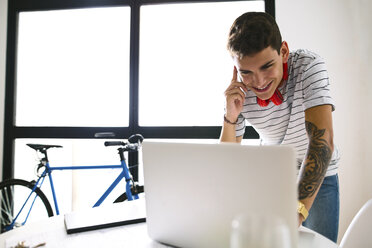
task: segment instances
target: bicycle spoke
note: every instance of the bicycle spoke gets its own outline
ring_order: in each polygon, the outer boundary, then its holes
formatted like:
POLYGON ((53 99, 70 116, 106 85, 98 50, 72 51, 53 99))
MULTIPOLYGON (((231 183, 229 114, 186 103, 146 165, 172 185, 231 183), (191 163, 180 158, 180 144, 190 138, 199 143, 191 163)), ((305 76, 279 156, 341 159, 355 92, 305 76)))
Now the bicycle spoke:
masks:
MULTIPOLYGON (((13 206, 10 201, 11 196, 10 198, 8 194, 9 189, 10 191, 14 192, 13 186, 9 188, 5 188, 1 193, 2 197, 1 202, 1 213, 2 219, 1 217, 2 224, 7 224, 11 222, 12 220, 12 215, 11 211, 13 206), (9 221, 6 221, 7 220, 9 221)), ((13 193, 10 195, 14 195, 13 193)))
MULTIPOLYGON (((2 211, 2 215, 3 213, 6 214, 6 218, 7 216, 11 221, 12 219, 12 215, 7 211, 8 212, 2 211)), ((5 223, 5 220, 2 218, 3 223, 5 223)), ((10 220, 9 223, 11 222, 10 220)))
POLYGON ((9 206, 7 203, 6 199, 8 198, 6 190, 4 191, 2 191, 1 193, 2 197, 1 200, 1 204, 2 212, 3 210, 4 212, 3 207, 6 208, 9 206), (5 198, 4 196, 5 194, 5 198))
POLYGON ((13 199, 14 195, 14 186, 10 186, 9 189, 11 192, 10 196, 8 196, 8 191, 6 190, 7 197, 6 195, 8 209, 8 213, 12 213, 11 212, 14 206, 14 201, 10 200, 13 199))
POLYGON ((1 228, 0 232, 8 231, 16 227, 21 226, 27 222, 31 221, 32 222, 42 218, 53 216, 53 212, 47 199, 43 192, 38 188, 34 189, 34 184, 25 180, 15 179, 10 179, 0 183, 0 220, 1 228))

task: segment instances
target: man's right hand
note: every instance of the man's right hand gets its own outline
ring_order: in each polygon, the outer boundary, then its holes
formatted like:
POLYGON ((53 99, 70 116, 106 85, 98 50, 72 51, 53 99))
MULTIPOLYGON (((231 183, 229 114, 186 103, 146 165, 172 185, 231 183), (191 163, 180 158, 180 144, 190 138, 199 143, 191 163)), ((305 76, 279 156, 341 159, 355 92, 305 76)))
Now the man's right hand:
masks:
POLYGON ((232 80, 229 86, 226 90, 225 92, 226 104, 225 109, 226 107, 226 117, 229 121, 234 122, 236 121, 243 108, 243 106, 245 99, 245 94, 248 90, 245 85, 237 80, 238 77, 237 74, 238 73, 236 68, 234 65, 233 76, 232 80))

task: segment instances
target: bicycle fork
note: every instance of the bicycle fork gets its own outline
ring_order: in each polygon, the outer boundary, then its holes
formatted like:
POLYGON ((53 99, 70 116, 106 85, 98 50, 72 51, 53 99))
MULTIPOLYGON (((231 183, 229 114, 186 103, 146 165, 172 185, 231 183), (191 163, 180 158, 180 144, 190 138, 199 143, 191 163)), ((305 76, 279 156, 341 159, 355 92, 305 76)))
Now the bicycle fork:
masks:
POLYGON ((126 180, 126 191, 127 197, 129 201, 134 200, 139 198, 137 193, 133 195, 131 191, 131 181, 134 189, 135 185, 133 178, 131 176, 125 160, 124 152, 127 149, 121 148, 118 149, 119 152, 121 164, 123 168, 123 173, 126 180))

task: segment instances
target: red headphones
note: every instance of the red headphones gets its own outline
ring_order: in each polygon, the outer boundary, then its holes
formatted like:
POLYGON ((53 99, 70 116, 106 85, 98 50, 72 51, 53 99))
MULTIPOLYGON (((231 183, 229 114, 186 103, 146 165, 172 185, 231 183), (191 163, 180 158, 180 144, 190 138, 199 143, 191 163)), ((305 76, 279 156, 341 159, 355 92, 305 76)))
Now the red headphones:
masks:
MULTIPOLYGON (((262 107, 265 107, 269 105, 270 101, 271 101, 276 105, 280 105, 283 101, 283 97, 278 88, 277 88, 274 93, 272 97, 266 100, 263 100, 257 97, 257 104, 262 107)), ((287 80, 288 78, 288 65, 289 64, 285 63, 283 65, 283 80, 287 80)))

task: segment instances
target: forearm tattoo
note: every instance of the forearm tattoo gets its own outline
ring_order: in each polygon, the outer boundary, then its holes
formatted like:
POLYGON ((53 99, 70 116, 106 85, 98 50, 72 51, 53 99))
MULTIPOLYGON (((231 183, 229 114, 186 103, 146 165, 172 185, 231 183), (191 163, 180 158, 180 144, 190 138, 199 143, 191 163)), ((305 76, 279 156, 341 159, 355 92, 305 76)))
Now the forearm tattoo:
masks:
POLYGON ((323 136, 325 132, 325 129, 320 129, 314 124, 310 122, 306 121, 305 123, 307 132, 309 137, 309 147, 305 159, 303 163, 303 167, 301 171, 301 179, 299 183, 299 200, 313 196, 319 187, 326 172, 331 159, 332 154, 332 150, 328 142, 323 136))

